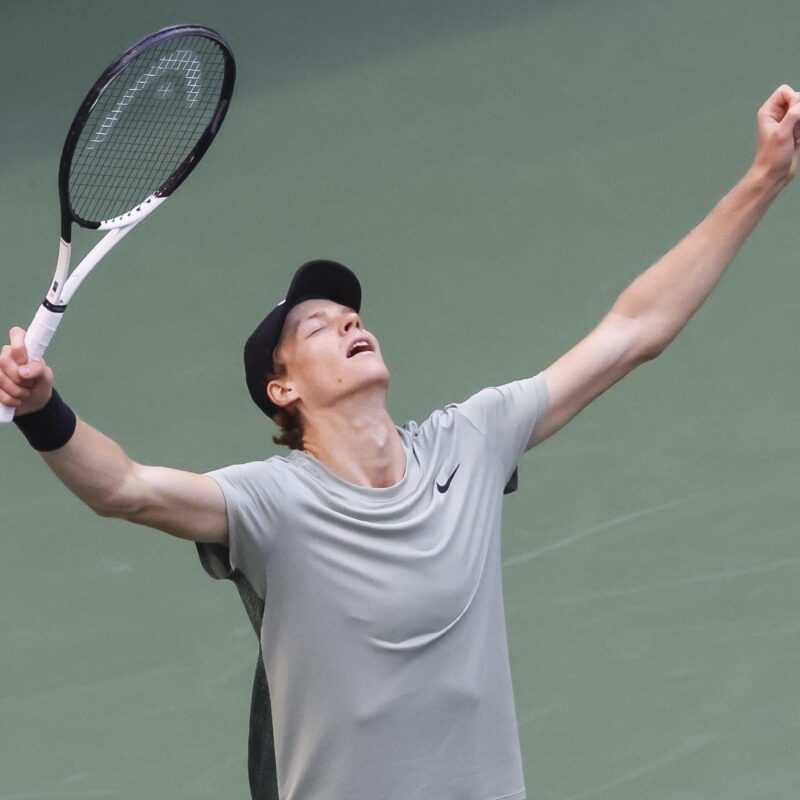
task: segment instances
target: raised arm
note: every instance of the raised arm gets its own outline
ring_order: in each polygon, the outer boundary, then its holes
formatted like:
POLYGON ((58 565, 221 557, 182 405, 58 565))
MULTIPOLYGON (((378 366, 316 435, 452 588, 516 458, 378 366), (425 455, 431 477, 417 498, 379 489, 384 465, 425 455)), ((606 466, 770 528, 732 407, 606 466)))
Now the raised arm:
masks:
POLYGON ((719 203, 706 218, 675 247, 635 280, 622 294, 597 328, 544 372, 551 404, 530 445, 534 445, 556 432, 593 400, 640 364, 659 355, 679 333, 715 287, 739 250, 778 194, 792 180, 797 168, 797 152, 800 141, 800 93, 785 85, 775 91, 757 113, 758 147, 754 162, 743 178, 719 203))
MULTIPOLYGON (((155 528, 179 537, 197 541, 227 544, 227 525, 225 503, 221 490, 214 480, 206 476, 179 470, 141 465, 131 460, 117 444, 78 418, 73 433, 63 445, 41 453, 48 465, 70 490, 98 514, 122 519, 155 528)), ((52 399, 52 372, 44 362, 29 362, 25 350, 23 329, 15 328, 10 331, 10 343, 0 351, 0 403, 16 407, 16 417, 39 413, 52 399)))

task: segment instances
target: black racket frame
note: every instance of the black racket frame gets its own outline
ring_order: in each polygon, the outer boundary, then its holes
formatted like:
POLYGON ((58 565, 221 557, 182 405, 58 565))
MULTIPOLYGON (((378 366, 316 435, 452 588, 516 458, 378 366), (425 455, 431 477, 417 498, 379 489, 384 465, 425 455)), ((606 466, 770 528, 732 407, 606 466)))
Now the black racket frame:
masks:
POLYGON ((225 117, 230 103, 236 76, 235 60, 229 46, 220 34, 208 27, 197 25, 176 25, 165 28, 147 36, 129 48, 103 72, 86 95, 77 112, 66 137, 60 159, 58 181, 61 215, 61 237, 68 244, 71 240, 71 225, 73 221, 84 228, 98 229, 102 221, 84 219, 75 213, 72 207, 69 194, 69 180, 72 161, 79 137, 97 101, 111 82, 133 61, 152 46, 167 39, 185 36, 201 36, 213 40, 219 44, 224 60, 224 76, 217 108, 213 117, 193 148, 181 163, 153 193, 157 197, 166 197, 172 194, 191 172, 208 149, 225 117))

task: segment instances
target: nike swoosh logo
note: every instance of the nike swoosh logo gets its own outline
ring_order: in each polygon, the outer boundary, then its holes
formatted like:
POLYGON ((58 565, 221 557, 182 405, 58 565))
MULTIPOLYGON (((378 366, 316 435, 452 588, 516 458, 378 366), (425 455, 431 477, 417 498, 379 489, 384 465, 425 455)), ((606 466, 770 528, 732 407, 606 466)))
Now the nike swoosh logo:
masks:
POLYGON ((436 487, 441 494, 447 492, 455 475, 461 465, 459 463, 453 471, 447 480, 445 484, 436 483, 436 487))

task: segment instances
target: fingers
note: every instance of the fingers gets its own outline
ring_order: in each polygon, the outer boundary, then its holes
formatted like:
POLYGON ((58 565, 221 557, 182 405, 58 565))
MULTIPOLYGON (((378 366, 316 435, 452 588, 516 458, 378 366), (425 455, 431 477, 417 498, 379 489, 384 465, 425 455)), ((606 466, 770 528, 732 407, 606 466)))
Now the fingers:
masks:
POLYGON ((32 381, 19 375, 19 368, 12 359, 10 345, 5 345, 0 352, 0 401, 5 405, 18 406, 22 400, 30 396, 30 386, 32 381))
POLYGON ((11 380, 18 383, 33 378, 29 371, 36 363, 28 364, 27 351, 24 344, 25 330, 15 326, 9 330, 9 344, 4 346, 0 352, 0 373, 11 380))
POLYGON ((50 373, 49 369, 43 361, 28 362, 26 349, 24 343, 25 330, 19 328, 12 328, 9 334, 10 343, 0 348, 0 403, 18 408, 22 401, 30 397, 32 388, 43 377, 47 378, 50 373))
POLYGON ((760 108, 757 115, 760 118, 772 120, 776 123, 780 123, 783 119, 788 109, 792 106, 800 101, 800 92, 796 92, 789 84, 783 84, 775 90, 760 108))
POLYGON ((757 115, 758 125, 758 146, 754 164, 765 174, 776 180, 782 187, 792 180, 796 172, 798 163, 798 148, 800 144, 800 92, 795 91, 790 85, 785 84, 777 88, 759 110, 757 115))
POLYGON ((0 352, 0 403, 7 406, 18 407, 31 398, 34 402, 48 395, 53 378, 52 371, 43 361, 31 363, 17 368, 10 356, 10 348, 7 344, 0 352))
POLYGON ((24 399, 30 398, 30 390, 14 383, 0 372, 0 403, 7 406, 18 407, 24 399))
POLYGON ((28 356, 24 341, 25 337, 25 330, 19 327, 14 327, 9 330, 10 353, 11 357, 16 364, 22 365, 28 362, 28 356))
POLYGON ((789 136, 793 136, 795 141, 795 147, 798 143, 798 133, 795 129, 800 119, 800 93, 797 93, 792 105, 789 106, 779 124, 779 128, 784 135, 789 136))

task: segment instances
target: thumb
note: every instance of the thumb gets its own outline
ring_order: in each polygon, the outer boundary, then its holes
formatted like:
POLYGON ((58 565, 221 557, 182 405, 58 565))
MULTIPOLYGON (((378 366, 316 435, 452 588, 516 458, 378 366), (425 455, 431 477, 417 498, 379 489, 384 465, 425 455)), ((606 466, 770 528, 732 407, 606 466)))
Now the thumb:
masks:
POLYGON ((20 376, 26 379, 35 380, 52 373, 52 371, 45 361, 43 359, 35 361, 28 361, 18 367, 18 371, 20 376))
POLYGON ((19 367, 18 372, 23 385, 33 391, 41 387, 45 387, 52 386, 53 380, 53 372, 49 366, 43 361, 33 361, 19 367))

